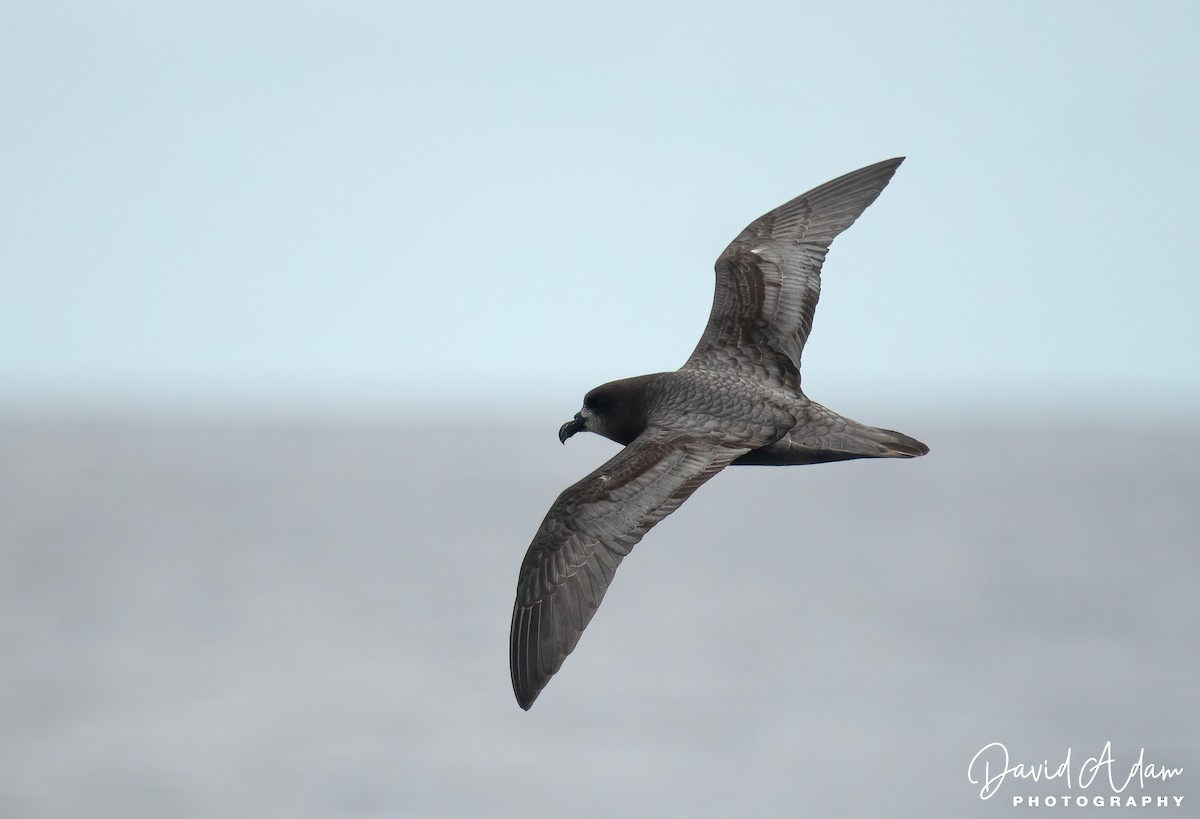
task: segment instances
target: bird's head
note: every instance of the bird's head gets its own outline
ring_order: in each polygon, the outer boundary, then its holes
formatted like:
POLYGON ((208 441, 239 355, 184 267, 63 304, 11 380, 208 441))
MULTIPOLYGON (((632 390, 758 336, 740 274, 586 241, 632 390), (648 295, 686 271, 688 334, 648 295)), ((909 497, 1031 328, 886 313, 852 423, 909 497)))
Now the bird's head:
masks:
POLYGON ((559 432, 559 439, 563 443, 573 435, 581 431, 588 431, 601 435, 624 445, 633 440, 644 426, 641 416, 639 396, 641 391, 630 387, 632 378, 596 387, 585 396, 582 408, 575 414, 574 418, 561 426, 559 432))

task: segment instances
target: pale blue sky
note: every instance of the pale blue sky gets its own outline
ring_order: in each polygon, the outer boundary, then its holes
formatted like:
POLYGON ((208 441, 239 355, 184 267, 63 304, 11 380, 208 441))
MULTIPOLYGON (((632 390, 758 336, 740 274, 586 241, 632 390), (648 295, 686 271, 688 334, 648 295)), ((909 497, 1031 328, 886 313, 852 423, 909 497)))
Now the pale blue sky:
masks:
POLYGON ((909 157, 881 199, 833 246, 804 371, 810 395, 848 413, 884 407, 1011 405, 1178 413, 1200 406, 1198 250, 1200 5, 1185 2, 831 3, 293 3, 5 3, 0 12, 0 281, 0 409, 328 409, 423 414, 455 401, 472 412, 531 405, 568 418, 585 389, 612 378, 677 367, 691 350, 708 314, 715 255, 752 218, 823 180, 896 154, 909 157))

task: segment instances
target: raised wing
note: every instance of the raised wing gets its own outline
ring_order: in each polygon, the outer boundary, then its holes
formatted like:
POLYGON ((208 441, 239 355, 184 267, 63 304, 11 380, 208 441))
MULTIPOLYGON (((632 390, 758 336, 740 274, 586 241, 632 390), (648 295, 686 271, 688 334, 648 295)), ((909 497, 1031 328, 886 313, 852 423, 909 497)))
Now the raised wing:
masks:
POLYGON ((561 493, 545 517, 524 558, 520 570, 510 636, 510 666, 515 696, 526 711, 572 650, 600 604, 620 562, 649 529, 672 512, 701 485, 749 448, 650 427, 603 466, 561 493))
POLYGON ((801 355, 810 331, 820 291, 820 270, 833 238, 849 227, 878 196, 904 158, 895 158, 854 171, 809 191, 755 220, 725 249, 716 262, 716 287, 712 312, 700 342, 684 366, 698 368, 736 367, 798 387, 801 355))

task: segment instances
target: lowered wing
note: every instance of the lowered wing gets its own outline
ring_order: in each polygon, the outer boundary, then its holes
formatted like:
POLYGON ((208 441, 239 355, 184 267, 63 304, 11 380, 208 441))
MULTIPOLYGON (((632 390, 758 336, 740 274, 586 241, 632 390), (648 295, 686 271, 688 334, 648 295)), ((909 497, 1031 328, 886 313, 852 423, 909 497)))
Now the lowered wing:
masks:
POLYGON ((702 484, 751 447, 650 427, 603 466, 561 493, 546 515, 525 556, 520 569, 510 636, 510 666, 515 696, 526 711, 575 646, 601 602, 619 564, 648 530, 672 512, 702 484))

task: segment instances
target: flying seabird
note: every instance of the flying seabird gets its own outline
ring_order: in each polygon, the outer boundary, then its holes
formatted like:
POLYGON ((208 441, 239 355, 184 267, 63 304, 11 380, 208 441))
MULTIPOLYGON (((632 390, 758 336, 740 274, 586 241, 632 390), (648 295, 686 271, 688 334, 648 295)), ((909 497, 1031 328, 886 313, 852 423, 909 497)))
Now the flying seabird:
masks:
POLYGON ((910 458, 927 454, 928 446, 902 433, 860 424, 809 400, 801 390, 800 363, 820 292, 820 272, 831 241, 856 220, 886 186, 904 158, 895 158, 863 168, 821 185, 760 217, 743 230, 717 259, 715 297, 706 329, 688 360, 675 372, 638 376, 601 385, 586 394, 581 410, 558 431, 561 443, 581 430, 597 433, 624 446, 610 461, 561 493, 538 528, 520 567, 510 635, 510 669, 517 702, 527 710, 576 645, 599 605, 621 561, 648 530, 672 512, 701 485, 730 464, 795 465, 863 458, 910 458))

